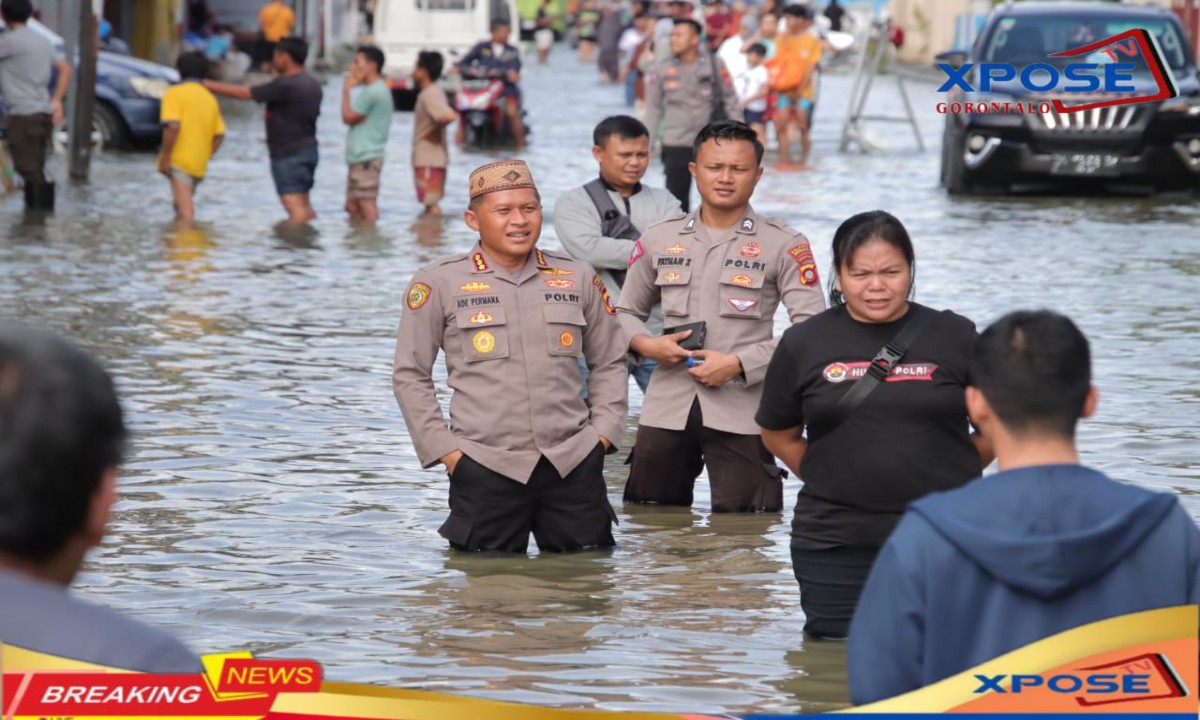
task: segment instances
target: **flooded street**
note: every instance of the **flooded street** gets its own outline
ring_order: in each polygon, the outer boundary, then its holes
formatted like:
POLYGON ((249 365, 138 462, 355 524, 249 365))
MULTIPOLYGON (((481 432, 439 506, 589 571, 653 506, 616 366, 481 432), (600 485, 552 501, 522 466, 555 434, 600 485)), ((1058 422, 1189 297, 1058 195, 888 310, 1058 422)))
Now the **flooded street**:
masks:
MULTIPOLYGON (((260 109, 223 102, 230 133, 197 197, 198 230, 173 232, 169 191, 148 154, 99 155, 88 187, 60 187, 57 215, 24 220, 19 197, 0 198, 0 313, 57 328, 97 350, 115 375, 135 433, 112 535, 76 583, 81 593, 174 631, 201 653, 248 649, 266 656, 317 659, 331 678, 561 707, 711 713, 826 711, 847 705, 843 644, 804 643, 797 589, 790 569, 788 525, 799 482, 787 480, 783 515, 712 516, 704 481, 692 511, 622 506, 625 452, 609 458, 608 488, 620 520, 613 554, 487 558, 453 554, 436 532, 447 511, 445 474, 420 469, 389 385, 395 328, 409 277, 430 259, 468 249, 475 239, 461 221, 467 175, 491 157, 452 152, 444 222, 418 222, 409 161, 412 117, 396 115, 380 199, 382 220, 376 233, 355 233, 345 220, 339 79, 326 85, 314 205, 320 217, 308 231, 276 229, 283 215, 270 181, 260 109)), ((769 166, 753 203, 760 213, 782 217, 811 238, 824 280, 833 230, 847 216, 866 209, 889 209, 907 225, 916 244, 918 300, 956 310, 983 326, 1013 308, 1050 307, 1071 315, 1091 339, 1101 408, 1080 434, 1084 459, 1118 478, 1179 494, 1191 516, 1200 519, 1200 393, 1190 383, 1200 372, 1200 203, 1172 198, 948 198, 937 185, 941 125, 933 84, 909 84, 928 150, 917 152, 905 125, 868 125, 872 136, 889 148, 870 155, 836 153, 852 77, 826 76, 816 117, 812 166, 802 173, 769 166)), ((550 210, 559 194, 592 178, 591 127, 605 115, 626 111, 619 93, 559 47, 552 67, 530 67, 523 81, 533 133, 527 159, 548 206, 542 246, 557 247, 550 210)), ((899 115, 893 82, 884 78, 871 96, 877 111, 899 115)), ((656 160, 646 181, 662 186, 662 169, 656 160)), ((631 410, 640 411, 641 395, 631 383, 631 410)))

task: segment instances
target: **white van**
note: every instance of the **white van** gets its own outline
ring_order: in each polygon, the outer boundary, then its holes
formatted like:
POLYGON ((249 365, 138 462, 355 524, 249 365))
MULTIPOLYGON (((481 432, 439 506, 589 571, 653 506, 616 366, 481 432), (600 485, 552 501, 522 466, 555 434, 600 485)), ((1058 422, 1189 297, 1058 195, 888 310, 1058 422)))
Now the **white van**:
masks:
POLYGON ((504 19, 514 24, 511 42, 515 42, 518 34, 515 0, 377 0, 374 24, 374 41, 386 54, 385 74, 389 79, 398 110, 411 110, 415 102, 416 89, 413 85, 411 77, 418 53, 423 50, 439 51, 445 59, 444 78, 452 66, 477 43, 490 38, 490 24, 493 19, 504 19))

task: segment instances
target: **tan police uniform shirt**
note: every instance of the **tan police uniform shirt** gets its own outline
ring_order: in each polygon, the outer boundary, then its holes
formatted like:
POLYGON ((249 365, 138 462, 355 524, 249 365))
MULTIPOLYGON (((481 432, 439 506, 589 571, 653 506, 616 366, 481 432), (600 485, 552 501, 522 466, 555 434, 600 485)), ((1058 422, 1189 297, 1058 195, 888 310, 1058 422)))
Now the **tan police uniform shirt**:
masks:
POLYGON ((650 335, 644 323, 651 309, 660 299, 666 327, 702 321, 707 323, 704 349, 737 355, 742 365, 746 381, 709 389, 691 377, 685 362, 670 368, 659 366, 654 372, 644 400, 640 424, 672 430, 684 430, 694 398, 699 398, 705 427, 740 434, 759 434, 754 418, 767 366, 777 343, 773 330, 774 311, 782 301, 794 324, 826 309, 812 252, 805 237, 779 220, 763 219, 750 208, 735 226, 712 238, 696 213, 682 215, 649 227, 635 247, 617 311, 627 342, 639 334, 650 335))
POLYGON ((418 271, 409 287, 399 328, 394 361, 393 387, 422 466, 428 468, 456 449, 495 472, 525 484, 543 454, 563 477, 580 464, 604 436, 617 448, 623 434, 627 413, 626 346, 605 289, 590 265, 550 252, 534 251, 521 271, 515 275, 486 257, 478 242, 471 252, 448 257, 418 271), (445 422, 431 374, 439 349, 445 353, 450 399, 450 425, 445 422), (581 397, 582 382, 577 358, 583 354, 589 367, 588 391, 592 404, 590 411, 581 397))
MULTIPOLYGON (((646 114, 645 123, 650 132, 652 146, 657 137, 659 122, 663 121, 663 146, 691 148, 696 135, 709 123, 713 107, 713 96, 719 86, 728 119, 743 120, 743 112, 732 84, 727 77, 727 71, 722 71, 714 78, 712 61, 707 53, 703 52, 692 64, 685 64, 675 55, 655 66, 646 78, 646 114)), ((716 63, 719 70, 723 70, 723 62, 717 58, 716 63)))

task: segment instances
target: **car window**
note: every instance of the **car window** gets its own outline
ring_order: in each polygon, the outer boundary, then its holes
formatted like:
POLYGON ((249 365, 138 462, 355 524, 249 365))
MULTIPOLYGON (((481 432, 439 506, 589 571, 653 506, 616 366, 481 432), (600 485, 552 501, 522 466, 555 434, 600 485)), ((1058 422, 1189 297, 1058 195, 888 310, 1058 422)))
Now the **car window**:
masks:
MULTIPOLYGON (((1174 69, 1184 69, 1188 64, 1189 52, 1174 23, 1168 20, 1155 18, 1128 20, 1072 15, 1042 15, 1026 17, 1005 17, 999 21, 982 54, 984 62, 1008 63, 1019 66, 1034 63, 1064 64, 1079 60, 1062 58, 1056 59, 1047 57, 1052 53, 1071 49, 1113 36, 1134 28, 1145 28, 1153 34, 1168 64, 1174 69)), ((1096 54, 1085 59, 1089 62, 1102 62, 1108 60, 1107 56, 1096 54)))

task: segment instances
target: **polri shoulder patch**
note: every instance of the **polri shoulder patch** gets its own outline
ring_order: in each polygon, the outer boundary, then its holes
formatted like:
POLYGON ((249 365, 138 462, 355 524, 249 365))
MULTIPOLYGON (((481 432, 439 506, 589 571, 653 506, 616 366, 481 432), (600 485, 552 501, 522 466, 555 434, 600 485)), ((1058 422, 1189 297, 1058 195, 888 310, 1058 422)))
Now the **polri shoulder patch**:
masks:
POLYGON ((416 310, 426 304, 431 296, 432 292, 431 288, 428 284, 421 282, 415 282, 411 284, 407 293, 406 301, 407 307, 411 310, 416 310))
POLYGON ((592 279, 593 284, 597 287, 600 293, 603 305, 606 312, 611 315, 615 315, 615 309, 612 304, 608 291, 602 280, 598 275, 594 275, 592 279))

